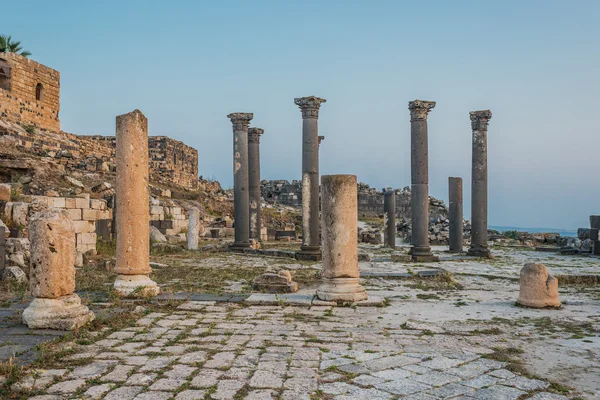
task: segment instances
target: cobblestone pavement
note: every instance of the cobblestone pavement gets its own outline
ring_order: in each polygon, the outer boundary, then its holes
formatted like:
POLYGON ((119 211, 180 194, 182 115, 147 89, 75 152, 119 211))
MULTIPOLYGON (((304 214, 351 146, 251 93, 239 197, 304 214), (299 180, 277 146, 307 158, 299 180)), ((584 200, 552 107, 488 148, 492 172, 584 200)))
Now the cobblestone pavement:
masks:
POLYGON ((15 390, 30 390, 30 399, 41 400, 68 399, 144 400, 177 399, 405 399, 515 399, 528 398, 537 400, 566 399, 568 397, 548 392, 551 383, 525 377, 508 371, 507 364, 485 357, 493 351, 483 346, 466 345, 449 350, 443 347, 408 345, 416 339, 408 337, 405 329, 384 328, 372 319, 384 309, 368 307, 355 308, 259 306, 248 307, 231 303, 195 302, 185 302, 170 313, 151 313, 140 318, 133 327, 106 334, 94 343, 80 346, 76 352, 64 359, 65 364, 78 361, 78 366, 34 372, 16 385, 15 390))

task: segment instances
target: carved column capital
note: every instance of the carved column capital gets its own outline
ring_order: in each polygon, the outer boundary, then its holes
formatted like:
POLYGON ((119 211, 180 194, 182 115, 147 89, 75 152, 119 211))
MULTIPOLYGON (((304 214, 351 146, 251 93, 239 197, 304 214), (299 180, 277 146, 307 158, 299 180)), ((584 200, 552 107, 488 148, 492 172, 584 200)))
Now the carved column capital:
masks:
POLYGON ((491 110, 480 110, 478 111, 473 111, 469 113, 470 115, 472 130, 487 130, 489 122, 492 116, 491 110))
POLYGON ((253 127, 248 129, 248 141, 254 143, 260 143, 260 137, 264 132, 264 130, 260 128, 253 127))
POLYGON ((436 106, 436 102, 431 101, 417 100, 413 100, 415 101, 410 101, 408 107, 410 111, 411 117, 411 121, 418 120, 426 120, 429 112, 436 106))
POLYGON ((320 146, 321 142, 325 139, 325 136, 318 136, 318 143, 320 146))
POLYGON ((249 124, 253 117, 253 113, 233 113, 226 115, 231 121, 233 125, 233 131, 248 129, 249 124))
POLYGON ((318 118, 319 114, 319 110, 322 102, 323 104, 327 100, 313 96, 307 96, 309 97, 295 98, 294 103, 301 109, 303 118, 318 118))

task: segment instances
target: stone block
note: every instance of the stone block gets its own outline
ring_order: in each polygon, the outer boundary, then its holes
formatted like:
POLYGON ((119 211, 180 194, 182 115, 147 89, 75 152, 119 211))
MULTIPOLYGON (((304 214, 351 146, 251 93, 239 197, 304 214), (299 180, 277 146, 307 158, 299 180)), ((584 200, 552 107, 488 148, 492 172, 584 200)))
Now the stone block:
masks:
POLYGON ((179 207, 172 207, 171 210, 171 214, 174 215, 178 215, 182 214, 182 209, 179 207))
POLYGON ((87 209, 89 208, 89 199, 78 197, 79 198, 75 198, 76 204, 76 208, 87 209))
POLYGON ((96 228, 95 227, 95 223, 91 221, 80 220, 78 221, 72 221, 73 227, 76 234, 79 233, 90 233, 95 232, 96 228))
POLYGON ((104 210, 108 207, 106 207, 106 202, 105 200, 91 199, 90 202, 90 208, 94 209, 95 210, 104 210))
POLYGON ((66 211, 73 222, 74 221, 78 221, 82 220, 82 211, 81 209, 73 208, 67 208, 66 211))
POLYGON ((86 208, 88 209, 82 209, 82 219, 86 221, 94 221, 99 218, 97 218, 97 210, 86 208))
POLYGON ((580 240, 589 239, 590 237, 590 228, 578 228, 577 232, 577 236, 580 240))
POLYGON ((298 289, 298 284, 292 281, 289 271, 281 271, 277 274, 273 273, 265 273, 256 278, 253 283, 253 288, 258 291, 270 293, 295 293, 298 289))
POLYGON ((411 262, 412 259, 411 255, 399 252, 394 252, 396 253, 392 253, 391 257, 391 261, 394 262, 411 262))
POLYGON ((57 208, 66 208, 66 199, 63 197, 58 197, 51 199, 53 200, 53 204, 52 207, 57 208))
POLYGON ((77 247, 79 248, 80 245, 94 245, 94 249, 97 239, 96 233, 78 233, 77 236, 77 247))
POLYGON ((77 202, 76 198, 65 198, 65 207, 68 209, 73 209, 77 208, 77 202))
POLYGON ((0 184, 0 201, 10 201, 11 199, 11 185, 9 184, 0 184))
POLYGON ((96 210, 96 220, 111 219, 112 219, 112 217, 111 210, 103 209, 105 210, 96 210))
POLYGON ((94 319, 94 314, 86 306, 82 305, 79 296, 75 294, 70 294, 56 298, 35 298, 27 308, 23 312, 23 321, 30 329, 44 329, 73 330, 82 326, 94 319))
POLYGON ((165 214, 164 209, 162 206, 152 206, 150 210, 150 214, 153 215, 160 215, 165 214))
POLYGON ((531 263, 525 265, 520 272, 520 291, 517 303, 523 306, 535 308, 558 308, 561 304, 558 297, 558 280, 550 275, 545 265, 531 263))

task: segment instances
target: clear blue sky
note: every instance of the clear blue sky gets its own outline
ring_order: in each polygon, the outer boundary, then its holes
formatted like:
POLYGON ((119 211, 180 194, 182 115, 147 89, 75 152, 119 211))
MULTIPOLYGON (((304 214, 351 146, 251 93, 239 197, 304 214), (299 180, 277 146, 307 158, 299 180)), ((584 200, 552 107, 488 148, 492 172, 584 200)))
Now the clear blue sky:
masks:
POLYGON ((430 116, 430 194, 447 201, 447 176, 462 176, 465 182, 465 215, 469 217, 471 146, 469 111, 490 108, 493 114, 489 130, 490 225, 570 228, 588 225, 588 214, 600 214, 600 138, 598 127, 600 83, 600 2, 596 1, 233 1, 21 1, 3 3, 1 31, 21 40, 36 60, 61 71, 61 124, 64 131, 80 134, 114 135, 115 116, 138 108, 149 118, 151 135, 169 135, 199 149, 199 174, 218 179, 225 187, 232 184, 232 128, 226 115, 231 112, 255 112, 254 125, 266 129, 261 144, 263 177, 267 179, 299 179, 301 174, 301 115, 292 98, 313 95, 328 99, 321 109, 320 134, 327 136, 321 147, 322 174, 351 173, 375 187, 410 185, 410 149, 408 100, 421 99, 438 101, 430 116))

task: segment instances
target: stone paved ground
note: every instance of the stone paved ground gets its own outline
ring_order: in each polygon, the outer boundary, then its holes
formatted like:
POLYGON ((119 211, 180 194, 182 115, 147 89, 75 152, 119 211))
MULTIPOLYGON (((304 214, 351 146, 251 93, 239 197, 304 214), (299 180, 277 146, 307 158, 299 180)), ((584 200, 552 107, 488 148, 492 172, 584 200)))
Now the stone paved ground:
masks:
POLYGON ((360 307, 354 308, 262 306, 247 307, 237 304, 202 302, 186 302, 169 313, 151 313, 138 319, 135 325, 109 334, 92 344, 80 346, 77 352, 64 359, 64 368, 38 371, 14 386, 13 390, 31 391, 30 399, 41 400, 68 399, 266 399, 496 399, 568 399, 561 395, 548 392, 550 385, 547 381, 529 378, 509 371, 508 364, 486 357, 493 349, 467 342, 463 346, 452 349, 428 345, 428 336, 410 329, 389 329, 372 322, 371 318, 383 312, 382 308, 360 307))

